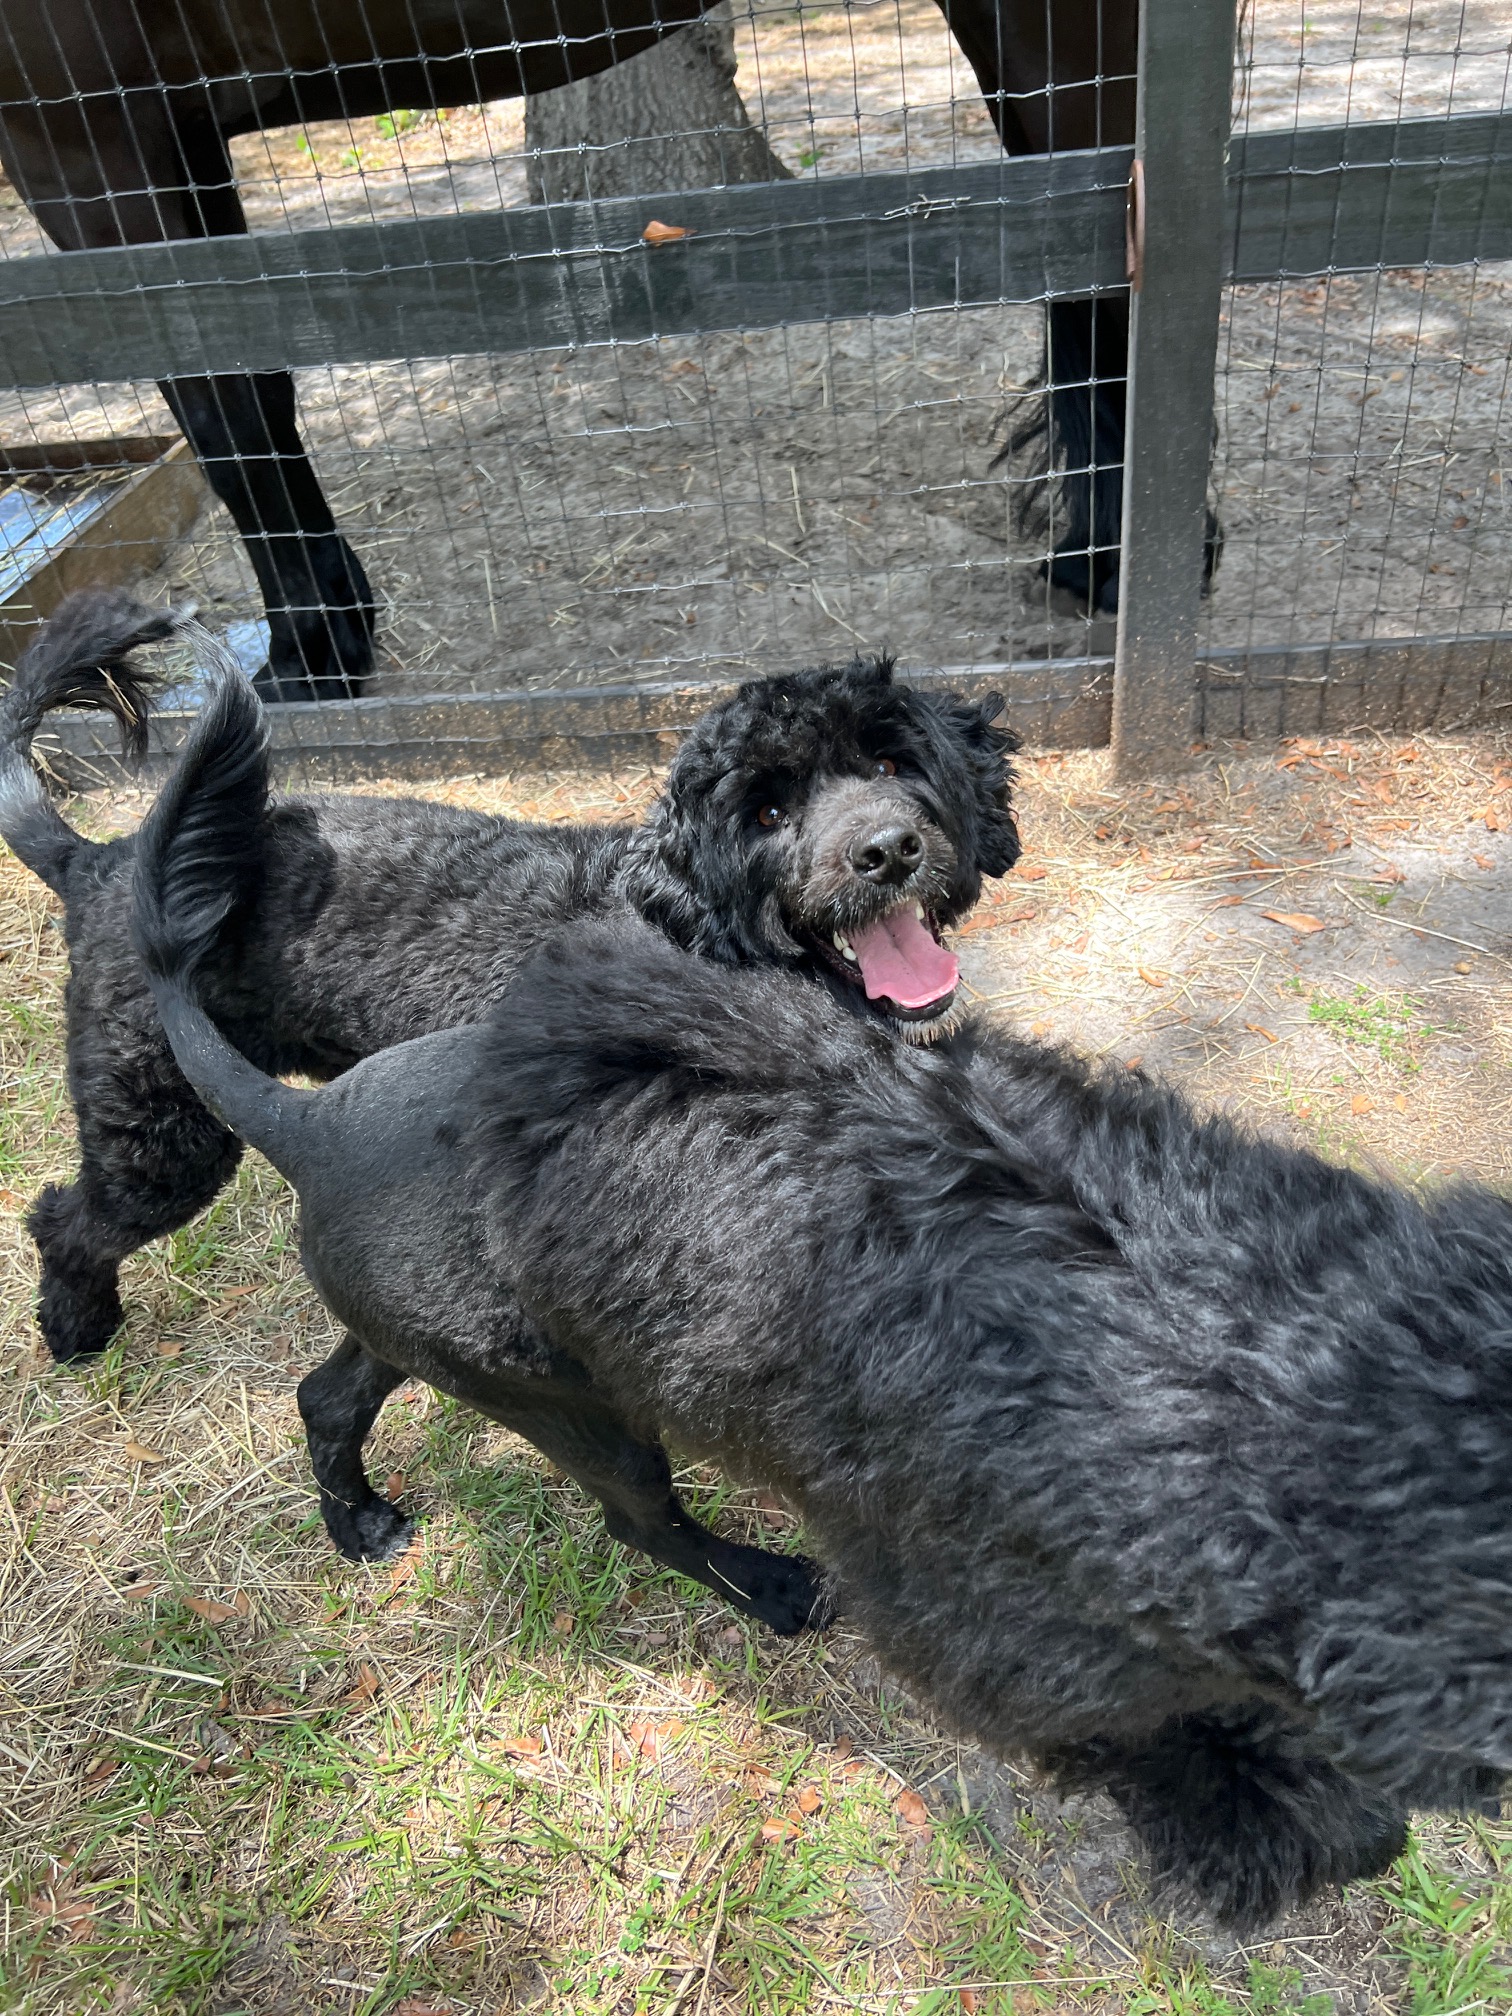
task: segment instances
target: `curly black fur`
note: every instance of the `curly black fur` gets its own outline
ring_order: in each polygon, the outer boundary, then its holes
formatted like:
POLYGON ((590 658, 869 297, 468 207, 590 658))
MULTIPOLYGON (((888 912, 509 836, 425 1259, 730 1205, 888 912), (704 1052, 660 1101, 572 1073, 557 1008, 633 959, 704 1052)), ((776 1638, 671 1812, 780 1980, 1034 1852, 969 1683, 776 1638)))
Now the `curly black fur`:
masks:
POLYGON ((610 1530, 785 1630, 823 1614, 824 1594, 803 1564, 727 1551, 672 1499, 661 1438, 780 1491, 803 1515, 836 1596, 881 1652, 961 1732, 1037 1760, 1064 1785, 1109 1789, 1147 1845, 1156 1877, 1245 1928, 1328 1885, 1380 1873, 1404 1844, 1408 1806, 1484 1803, 1512 1767, 1512 1205, 1469 1185, 1419 1199, 1192 1111, 1173 1091, 977 1025, 921 1050, 770 965, 739 973, 688 955, 633 917, 578 922, 527 960, 490 1025, 444 1032, 370 1058, 327 1089, 294 1096, 250 1068, 191 1001, 209 943, 172 925, 173 848, 143 847, 141 915, 175 1052, 204 1096, 299 1188, 306 1269, 350 1336, 300 1393, 328 1524, 348 1552, 377 1551, 403 1528, 365 1479, 360 1448, 387 1390, 412 1373, 518 1428, 602 1499, 610 1530))
POLYGON ((576 926, 527 964, 504 1004, 480 1088, 488 1114, 477 1180, 494 1182, 493 1251, 544 1337, 580 1359, 598 1388, 648 1431, 778 1489, 799 1509, 848 1614, 953 1725, 999 1748, 1030 1752, 1068 1784, 1107 1786, 1145 1840, 1158 1873, 1239 1924, 1256 1924, 1324 1885, 1380 1872, 1402 1846, 1408 1803, 1460 1807, 1494 1797, 1512 1764, 1512 1204, 1471 1185, 1417 1197, 1192 1111, 1172 1090, 974 1025, 928 1051, 905 1049, 770 970, 733 979, 628 924, 576 926))
POLYGON ((47 713, 57 708, 107 712, 117 721, 125 754, 138 759, 146 752, 149 711, 161 676, 131 663, 130 652, 171 636, 179 620, 170 612, 147 610, 124 590, 69 597, 26 649, 0 705, 0 830, 19 858, 57 894, 66 894, 69 869, 79 854, 96 851, 61 820, 29 758, 30 746, 47 713))
POLYGON ((213 895, 218 820, 246 811, 250 753, 260 748, 260 709, 244 681, 225 680, 196 725, 176 774, 143 824, 136 864, 132 931, 175 1057, 205 1103, 227 1129, 265 1151, 301 1192, 301 1254, 311 1279, 349 1329, 343 1345, 299 1386, 299 1403, 327 1526, 335 1545, 354 1559, 382 1557, 404 1542, 410 1526, 402 1511, 374 1492, 362 1468, 361 1446, 389 1390, 413 1373, 464 1399, 531 1440, 601 1501, 611 1535, 706 1585, 778 1632, 792 1633, 824 1618, 828 1601, 812 1563, 726 1542, 701 1527, 677 1500, 665 1451, 592 1386, 579 1361, 544 1342, 523 1317, 510 1283, 489 1260, 483 1189, 457 1180, 462 1142, 474 1116, 473 1084, 495 1038, 485 1026, 444 1031, 379 1053, 321 1091, 289 1088, 249 1063, 218 1031, 200 1000, 227 920, 213 895))
MULTIPOLYGON (((906 688, 883 659, 752 682, 703 717, 679 746, 662 796, 643 826, 530 825, 425 802, 342 796, 272 799, 255 716, 220 714, 217 725, 246 745, 234 807, 202 808, 199 900, 224 912, 227 926, 204 998, 219 1024, 262 1070, 327 1079, 377 1050, 490 1011, 522 955, 561 919, 635 906, 684 943, 720 959, 791 962, 863 1010, 871 1008, 830 941, 877 910, 916 900, 943 931, 976 902, 984 876, 1004 874, 1019 852, 1009 799, 1011 734, 991 724, 1001 702, 966 703, 906 688), (870 883, 848 859, 854 836, 903 821, 918 839, 918 861, 904 882, 870 883), (760 823, 775 800, 778 823, 760 823)), ((170 1054, 128 927, 134 838, 94 846, 63 825, 25 757, 45 709, 87 694, 138 719, 144 693, 124 659, 133 644, 171 624, 121 596, 88 596, 67 604, 26 659, 6 704, 0 773, 24 785, 0 803, 0 832, 66 899, 71 968, 68 998, 69 1073, 82 1150, 78 1180, 44 1190, 29 1221, 43 1260, 38 1320, 55 1358, 101 1350, 122 1318, 115 1277, 122 1257, 203 1209, 236 1166, 241 1143, 196 1100, 170 1054), (110 681, 79 674, 108 665, 110 681)), ((943 1027, 943 1001, 911 1033, 943 1027)))

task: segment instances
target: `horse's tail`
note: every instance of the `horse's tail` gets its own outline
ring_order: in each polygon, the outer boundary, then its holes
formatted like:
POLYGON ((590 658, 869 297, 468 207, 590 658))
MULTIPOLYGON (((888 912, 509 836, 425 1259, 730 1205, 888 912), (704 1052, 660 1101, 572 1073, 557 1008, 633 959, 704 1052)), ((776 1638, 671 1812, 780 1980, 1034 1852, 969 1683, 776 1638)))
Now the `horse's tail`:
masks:
POLYGON ((295 1090, 257 1069, 224 1038, 200 1005, 200 975, 218 951, 224 926, 259 869, 269 779, 266 716, 244 676, 223 659, 179 761, 138 832, 132 932, 178 1065, 212 1113, 288 1175, 312 1092, 295 1090))
POLYGON ((97 847, 70 827, 59 814, 31 757, 32 742, 46 714, 58 707, 110 713, 119 726, 124 752, 137 759, 146 751, 148 714, 161 676, 133 665, 129 655, 138 647, 170 637, 182 620, 173 611, 150 609, 123 590, 79 592, 65 600, 25 651, 0 705, 0 834, 29 869, 60 895, 65 894, 70 867, 79 854, 97 847))

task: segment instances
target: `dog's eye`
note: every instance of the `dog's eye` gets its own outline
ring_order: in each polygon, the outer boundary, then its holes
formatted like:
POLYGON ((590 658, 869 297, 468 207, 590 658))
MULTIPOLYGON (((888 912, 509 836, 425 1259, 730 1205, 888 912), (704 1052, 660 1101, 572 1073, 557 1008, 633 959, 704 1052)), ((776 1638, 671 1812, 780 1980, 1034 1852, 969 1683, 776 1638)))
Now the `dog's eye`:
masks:
POLYGON ((786 815, 782 807, 769 803, 760 807, 756 815, 758 824, 767 829, 777 828, 785 823, 786 815))
POLYGON ((885 777, 895 776, 897 772, 897 766, 894 760, 885 755, 874 760, 873 771, 875 775, 885 777))

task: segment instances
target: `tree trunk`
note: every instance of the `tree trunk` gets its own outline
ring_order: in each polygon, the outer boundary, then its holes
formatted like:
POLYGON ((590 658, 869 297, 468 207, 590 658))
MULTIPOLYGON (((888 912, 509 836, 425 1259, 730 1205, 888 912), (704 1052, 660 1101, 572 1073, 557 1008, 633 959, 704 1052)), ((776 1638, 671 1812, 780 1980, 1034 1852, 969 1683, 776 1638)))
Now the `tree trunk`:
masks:
POLYGON ((526 99, 525 132, 529 192, 532 203, 564 202, 784 179, 791 174, 769 147, 764 131, 752 123, 734 81, 737 67, 730 0, 722 0, 698 21, 667 36, 653 48, 596 75, 526 99))

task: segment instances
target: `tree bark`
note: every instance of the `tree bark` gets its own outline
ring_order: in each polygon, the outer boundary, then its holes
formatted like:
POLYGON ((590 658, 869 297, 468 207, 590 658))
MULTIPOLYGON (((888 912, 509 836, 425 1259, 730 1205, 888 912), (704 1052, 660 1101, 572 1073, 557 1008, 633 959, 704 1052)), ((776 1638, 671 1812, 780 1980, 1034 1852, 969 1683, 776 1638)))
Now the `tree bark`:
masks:
POLYGON ((735 83, 737 64, 730 0, 723 0, 700 20, 665 37, 653 48, 603 72, 525 100, 528 190, 532 203, 565 202, 791 178, 791 173, 771 150, 763 130, 752 123, 735 83))

